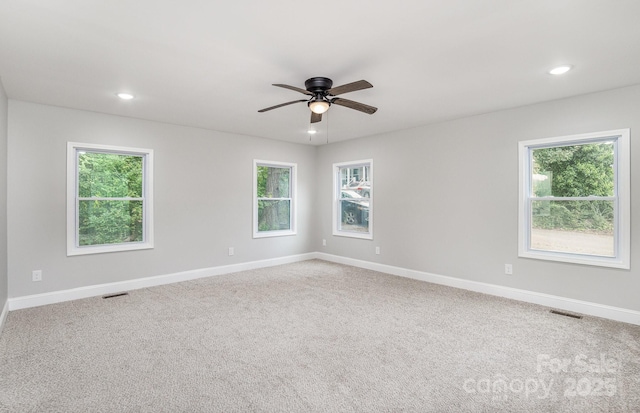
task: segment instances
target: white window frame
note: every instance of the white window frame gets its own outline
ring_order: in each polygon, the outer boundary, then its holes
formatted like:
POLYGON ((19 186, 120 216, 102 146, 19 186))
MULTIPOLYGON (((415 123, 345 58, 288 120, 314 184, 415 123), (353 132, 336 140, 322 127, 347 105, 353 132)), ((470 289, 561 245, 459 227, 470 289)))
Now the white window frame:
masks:
POLYGON ((260 238, 286 236, 297 235, 297 229, 296 220, 297 212, 296 200, 297 178, 297 163, 282 162, 276 161, 270 161, 254 159, 253 162, 253 238, 260 238), (258 198, 257 194, 258 186, 257 178, 258 178, 258 166, 274 167, 277 168, 288 168, 290 171, 290 176, 289 183, 290 185, 288 198, 258 198), (259 231, 258 212, 258 200, 290 200, 290 229, 283 230, 259 231))
POLYGON ((373 208, 374 184, 373 159, 362 160, 336 163, 333 164, 333 211, 332 215, 333 229, 333 235, 347 237, 373 240, 373 216, 374 218, 373 208), (369 194, 368 232, 364 232, 348 231, 341 229, 341 208, 340 204, 341 200, 341 192, 342 186, 340 172, 341 169, 347 167, 354 168, 368 165, 369 169, 369 175, 368 177, 370 185, 369 194))
POLYGON ((134 148, 106 145, 71 142, 67 142, 67 256, 71 256, 126 251, 149 249, 154 248, 153 211, 153 150, 149 149, 134 148), (111 153, 115 154, 141 156, 143 161, 143 242, 131 242, 116 244, 84 246, 78 246, 78 214, 79 208, 78 185, 78 155, 80 151, 111 153))
POLYGON ((518 251, 520 257, 598 266, 626 269, 630 269, 630 129, 625 129, 615 130, 525 141, 519 142, 519 241, 518 251), (531 173, 531 153, 533 149, 573 145, 596 142, 600 141, 614 141, 614 170, 615 188, 613 197, 589 197, 584 199, 591 200, 603 199, 614 201, 614 257, 593 256, 584 254, 563 253, 530 249, 530 242, 531 212, 530 213, 532 180, 531 173))

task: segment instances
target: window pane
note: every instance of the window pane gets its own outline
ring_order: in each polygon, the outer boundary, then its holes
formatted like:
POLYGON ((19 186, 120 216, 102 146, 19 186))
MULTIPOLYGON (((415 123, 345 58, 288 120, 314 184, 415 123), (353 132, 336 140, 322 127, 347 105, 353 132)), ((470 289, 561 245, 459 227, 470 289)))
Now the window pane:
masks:
POLYGON ((531 249, 549 251, 594 255, 611 257, 615 255, 614 248, 614 202, 601 200, 587 201, 565 201, 537 200, 531 202, 531 219, 532 223, 530 245, 531 249))
POLYGON ((138 198, 142 197, 142 182, 143 170, 142 166, 143 158, 139 156, 116 154, 110 153, 78 152, 78 193, 81 198, 96 197, 133 197, 138 198))
POLYGON ((548 196, 563 197, 614 196, 614 147, 613 142, 599 142, 587 144, 535 149, 532 152, 532 195, 538 197, 548 196))
MULTIPOLYGON (((365 166, 349 167, 340 168, 340 184, 342 189, 352 191, 363 197, 369 197, 370 193, 369 170, 369 165, 365 166)), ((350 196, 342 196, 346 198, 350 196)))
POLYGON ((81 200, 79 204, 79 235, 78 246, 112 244, 143 241, 143 227, 142 223, 143 205, 142 201, 109 201, 81 200))
POLYGON ((258 174, 257 179, 257 196, 260 198, 290 198, 290 168, 282 168, 266 166, 258 166, 257 169, 258 174))
POLYGON ((291 230, 290 215, 290 200, 258 200, 258 231, 291 230))
POLYGON ((335 184, 333 222, 333 235, 365 239, 373 239, 372 204, 372 182, 373 160, 363 160, 346 163, 334 164, 334 180, 335 184))
POLYGON ((365 232, 369 231, 369 200, 340 200, 341 225, 340 229, 346 231, 365 232))

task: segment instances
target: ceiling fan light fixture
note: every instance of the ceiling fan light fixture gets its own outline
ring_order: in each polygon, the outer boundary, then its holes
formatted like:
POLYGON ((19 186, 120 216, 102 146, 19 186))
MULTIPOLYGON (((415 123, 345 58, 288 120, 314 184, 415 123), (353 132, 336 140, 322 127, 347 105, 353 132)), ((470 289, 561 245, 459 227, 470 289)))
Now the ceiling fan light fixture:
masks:
POLYGON ((314 99, 308 103, 308 107, 309 107, 311 111, 317 114, 322 114, 326 112, 329 108, 331 104, 327 101, 323 100, 316 100, 314 99))

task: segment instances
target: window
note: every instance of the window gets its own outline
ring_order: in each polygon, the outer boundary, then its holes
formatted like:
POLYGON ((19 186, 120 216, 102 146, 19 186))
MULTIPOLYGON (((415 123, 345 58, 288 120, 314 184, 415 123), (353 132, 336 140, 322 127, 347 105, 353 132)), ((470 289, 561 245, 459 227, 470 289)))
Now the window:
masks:
POLYGON ((153 248, 152 180, 153 168, 153 151, 149 150, 69 142, 67 146, 67 256, 153 248))
POLYGON ((629 129, 520 142, 519 256, 523 257, 629 269, 630 265, 630 168, 629 129))
POLYGON ((373 160, 368 160, 334 164, 334 182, 333 235, 369 239, 373 238, 372 232, 373 180, 373 160))
POLYGON ((254 203, 254 219, 253 238, 290 235, 296 234, 295 221, 295 198, 296 176, 296 164, 289 163, 254 160, 254 203))

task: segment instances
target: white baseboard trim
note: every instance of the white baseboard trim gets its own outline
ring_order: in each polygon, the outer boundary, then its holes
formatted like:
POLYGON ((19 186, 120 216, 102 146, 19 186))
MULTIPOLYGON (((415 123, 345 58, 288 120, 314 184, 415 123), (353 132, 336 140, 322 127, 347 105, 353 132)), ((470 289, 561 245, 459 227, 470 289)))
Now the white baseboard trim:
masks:
POLYGON ((303 254, 195 270, 85 287, 13 298, 9 298, 0 316, 0 333, 9 311, 122 292, 231 273, 280 265, 314 259, 319 259, 418 280, 526 302, 544 306, 633 324, 640 325, 640 312, 632 310, 541 293, 435 274, 329 254, 317 252, 303 254))
POLYGON ((0 314, 0 335, 1 335, 3 330, 7 315, 8 315, 9 309, 9 303, 10 302, 6 301, 0 314))
POLYGON ((394 275, 467 290, 516 300, 577 313, 599 317, 632 324, 640 325, 640 312, 632 310, 595 303, 514 288, 451 277, 402 268, 323 253, 317 253, 316 258, 328 261, 372 270, 394 275))
POLYGON ((157 286, 208 277, 268 267, 303 261, 317 258, 316 253, 303 254, 222 266, 162 275, 111 283, 83 287, 47 293, 11 298, 7 302, 9 311, 92 297, 157 286))

